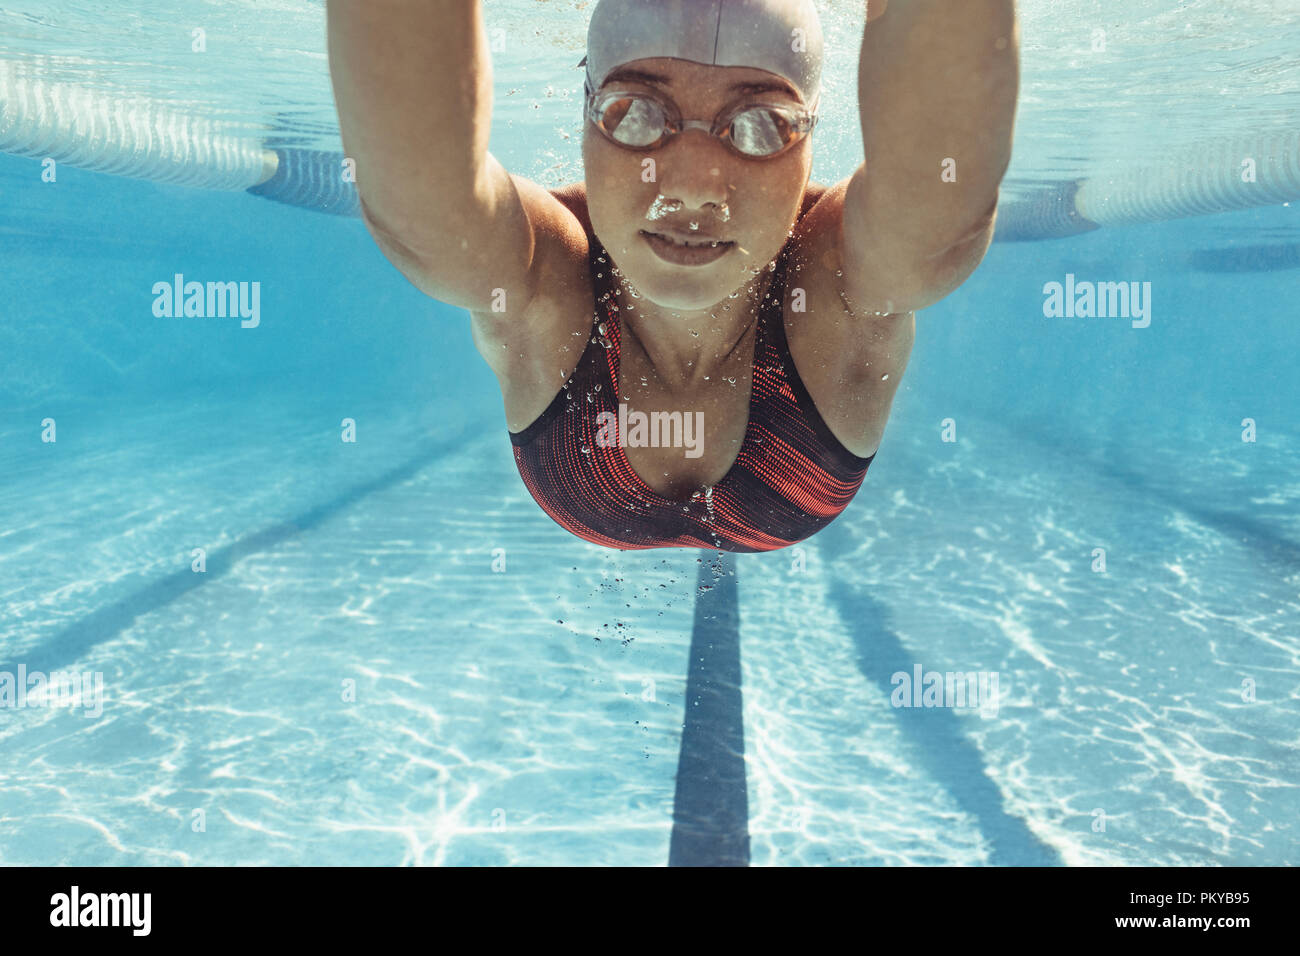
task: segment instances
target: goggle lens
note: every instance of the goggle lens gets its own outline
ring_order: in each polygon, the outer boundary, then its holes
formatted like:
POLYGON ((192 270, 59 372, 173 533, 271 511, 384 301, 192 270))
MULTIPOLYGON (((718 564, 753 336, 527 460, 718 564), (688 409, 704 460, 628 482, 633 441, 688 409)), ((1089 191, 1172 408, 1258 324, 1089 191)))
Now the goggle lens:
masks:
MULTIPOLYGON (((592 107, 591 118, 606 136, 616 143, 631 149, 646 149, 658 146, 673 133, 674 120, 661 103, 652 97, 634 93, 615 93, 597 98, 592 107)), ((776 155, 795 143, 815 125, 815 118, 803 116, 797 111, 777 106, 756 105, 733 112, 725 129, 718 131, 737 152, 749 157, 762 158, 776 155)))
POLYGON ((730 138, 736 148, 747 155, 760 156, 772 155, 781 151, 795 139, 797 133, 792 124, 782 113, 770 108, 756 107, 744 111, 733 118, 730 127, 730 138))
POLYGON ((635 148, 643 148, 653 145, 663 138, 668 129, 668 117, 660 105, 653 100, 643 97, 624 97, 607 102, 600 121, 604 130, 618 143, 635 148))

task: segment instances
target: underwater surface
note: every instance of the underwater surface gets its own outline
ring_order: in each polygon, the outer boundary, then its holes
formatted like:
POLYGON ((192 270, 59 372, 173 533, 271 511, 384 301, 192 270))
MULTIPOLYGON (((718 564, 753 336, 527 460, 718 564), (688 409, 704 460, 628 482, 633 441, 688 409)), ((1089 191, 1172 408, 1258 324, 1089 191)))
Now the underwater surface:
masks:
MULTIPOLYGON (((0 154, 0 488, 0 672, 100 674, 96 705, 0 707, 0 864, 665 864, 683 819, 708 817, 717 860, 772 864, 1288 865, 1300 851, 1300 376, 1296 368, 1300 222, 1295 202, 1035 241, 997 242, 970 281, 917 319, 917 342, 882 445, 854 504, 822 534, 768 555, 606 550, 567 534, 530 499, 514 465, 496 381, 473 347, 467 314, 422 296, 385 261, 358 220, 280 205, 241 191, 197 189, 61 167, 49 183, 38 158, 0 154), (260 284, 259 321, 156 317, 153 287, 175 277, 260 284), (896 706, 897 674, 995 674, 995 695, 981 707, 896 706), (1047 316, 1048 285, 1136 282, 1145 316, 1047 316), (729 693, 708 695, 710 675, 731 673, 729 693)), ((1300 81, 1293 2, 1023 2, 1023 95, 1003 203, 1196 154, 1205 143, 1295 133, 1300 81)), ((10 73, 162 105, 261 146, 339 151, 319 2, 0 2, 0 61, 10 73)), ((550 188, 581 179, 581 56, 590 3, 512 0, 484 6, 505 47, 494 55, 493 156, 550 188)), ((862 4, 825 2, 827 111, 814 137, 814 182, 835 183, 862 162, 854 90, 862 4)))

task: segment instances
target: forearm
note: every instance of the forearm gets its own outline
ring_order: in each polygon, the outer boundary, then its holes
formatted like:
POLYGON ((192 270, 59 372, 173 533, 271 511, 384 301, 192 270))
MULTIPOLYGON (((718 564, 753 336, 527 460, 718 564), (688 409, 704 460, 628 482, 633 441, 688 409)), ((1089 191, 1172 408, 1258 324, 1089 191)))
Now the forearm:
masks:
POLYGON ((328 0, 327 21, 330 68, 345 153, 356 162, 357 187, 369 218, 388 232, 419 246, 421 230, 475 201, 487 154, 492 106, 490 60, 479 0, 328 0))
POLYGON ((936 255, 966 237, 993 211, 999 184, 1009 163, 1019 78, 1017 25, 1013 0, 890 0, 882 12, 880 0, 870 0, 859 65, 859 103, 864 143, 866 201, 873 215, 887 222, 897 241, 936 255))

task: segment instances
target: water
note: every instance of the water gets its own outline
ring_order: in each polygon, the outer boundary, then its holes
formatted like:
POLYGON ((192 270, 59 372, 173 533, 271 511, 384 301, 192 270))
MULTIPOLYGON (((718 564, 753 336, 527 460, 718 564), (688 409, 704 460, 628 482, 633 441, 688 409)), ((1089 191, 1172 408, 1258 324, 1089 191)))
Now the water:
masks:
MULTIPOLYGON (((666 863, 677 809, 701 786, 677 777, 693 630, 721 633, 711 611, 735 582, 746 829, 753 863, 1287 864, 1298 860, 1300 544, 1295 306, 1297 204, 1031 243, 999 244, 961 290, 918 318, 917 344, 882 447, 857 500, 833 526, 796 549, 726 560, 676 549, 620 554, 568 537, 529 498, 513 466, 496 382, 473 348, 465 315, 422 297, 383 260, 360 225, 235 194, 156 185, 63 168, 44 184, 39 161, 0 155, 0 302, 0 668, 103 673, 103 715, 39 706, 0 710, 0 861, 9 864, 666 863), (180 272, 190 278, 261 282, 261 322, 154 318, 152 286, 180 272), (1151 282, 1151 321, 1043 317, 1043 285, 1079 280, 1151 282), (891 707, 892 675, 923 669, 998 674, 998 711, 891 707), (58 442, 41 442, 42 420, 54 419, 58 442)), ((1024 86, 1006 198, 1070 178, 1153 164, 1210 138, 1294 128, 1300 79, 1290 2, 1022 3, 1024 86)), ((91 89, 146 97, 274 145, 337 150, 320 3, 99 4, 2 0, 0 60, 91 89), (191 52, 195 27, 206 30, 207 53, 191 52)), ((488 3, 507 46, 495 59, 494 156, 551 188, 581 178, 578 62, 589 3, 488 3)), ((835 182, 853 170, 862 147, 852 102, 860 3, 826 3, 828 111, 815 137, 814 181, 835 182)))

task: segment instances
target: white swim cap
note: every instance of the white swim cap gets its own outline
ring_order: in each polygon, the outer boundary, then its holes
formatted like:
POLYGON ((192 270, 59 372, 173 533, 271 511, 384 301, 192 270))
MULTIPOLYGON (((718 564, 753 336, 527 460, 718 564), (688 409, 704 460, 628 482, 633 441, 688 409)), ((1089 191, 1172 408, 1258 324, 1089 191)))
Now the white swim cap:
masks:
POLYGON ((589 25, 586 56, 579 65, 586 65, 588 90, 598 91, 606 76, 619 66, 641 58, 671 57, 707 65, 752 67, 766 70, 787 79, 801 93, 806 108, 815 113, 820 90, 823 42, 819 16, 812 0, 598 0, 589 25))

